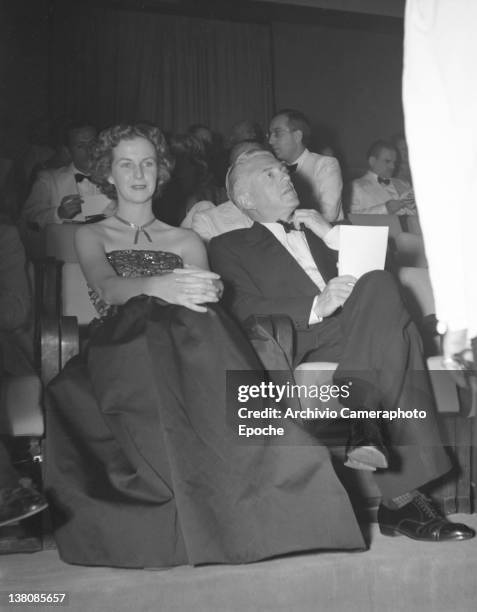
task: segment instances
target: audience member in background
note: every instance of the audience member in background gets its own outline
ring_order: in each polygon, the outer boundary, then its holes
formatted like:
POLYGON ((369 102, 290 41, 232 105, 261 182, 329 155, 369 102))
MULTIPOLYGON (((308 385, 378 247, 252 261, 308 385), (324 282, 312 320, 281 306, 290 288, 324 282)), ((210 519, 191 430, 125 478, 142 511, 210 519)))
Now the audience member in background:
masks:
POLYGON ((352 181, 351 190, 351 201, 350 212, 357 214, 407 214, 416 215, 416 210, 414 196, 411 185, 403 180, 393 177, 397 162, 397 151, 393 144, 383 140, 379 140, 372 144, 368 152, 367 157, 369 168, 368 172, 360 178, 352 181))
POLYGON ((215 205, 224 201, 226 194, 224 189, 218 187, 212 174, 209 169, 202 144, 197 138, 189 134, 173 136, 170 141, 170 150, 174 158, 175 162, 171 181, 167 184, 159 198, 154 201, 154 212, 157 218, 171 225, 179 226, 190 210, 197 202, 205 200, 215 205))
POLYGON ((412 177, 409 163, 408 148, 404 134, 397 134, 392 137, 392 142, 397 150, 398 154, 397 166, 394 175, 394 177, 402 180, 412 186, 412 177))
POLYGON ((198 140, 202 145, 205 153, 212 148, 213 140, 213 134, 211 129, 207 125, 196 123, 198 124, 193 124, 188 128, 187 132, 198 140))
POLYGON ((30 287, 26 269, 26 258, 23 246, 16 227, 0 222, 0 372, 12 375, 19 375, 33 372, 33 357, 32 340, 29 328, 31 323, 31 302, 30 287))
POLYGON ((265 135, 263 130, 259 123, 248 119, 244 119, 236 123, 232 127, 229 142, 231 148, 240 142, 249 141, 254 141, 264 145, 265 141, 265 135))
MULTIPOLYGON (((209 242, 213 237, 232 230, 241 228, 250 227, 252 224, 250 217, 246 215, 229 200, 215 207, 208 201, 199 202, 194 206, 181 224, 182 227, 193 229, 205 242, 209 242)), ((263 145, 259 142, 255 141, 241 141, 232 148, 230 154, 230 165, 233 165, 238 157, 245 152, 264 149, 263 145)))
MULTIPOLYGON (((24 332, 29 320, 31 309, 29 288, 25 266, 25 254, 16 227, 0 223, 0 388, 5 375, 17 375, 29 373, 33 370, 31 359, 31 347, 26 347, 24 332)), ((14 522, 43 510, 47 504, 41 495, 32 488, 28 479, 22 479, 13 467, 6 449, 0 440, 0 526, 14 522)))
MULTIPOLYGON (((60 223, 64 220, 73 219, 82 212, 82 204, 87 196, 100 196, 100 190, 91 180, 89 175, 90 153, 90 148, 96 136, 96 129, 88 123, 76 123, 69 126, 66 131, 66 137, 67 147, 72 159, 71 164, 59 168, 40 171, 33 185, 30 193, 24 205, 22 213, 23 218, 27 223, 34 224, 41 228, 50 223, 60 223)), ((108 204, 105 199, 105 209, 108 204)))
POLYGON ((17 228, 0 220, 0 330, 15 330, 27 322, 31 306, 29 285, 26 273, 26 258, 17 228))
POLYGON ((287 164, 296 191, 299 199, 301 208, 314 209, 321 213, 327 221, 333 222, 343 218, 342 205, 342 176, 338 161, 333 157, 310 152, 307 147, 311 136, 311 127, 309 121, 300 111, 285 109, 276 114, 270 123, 269 132, 269 143, 276 157, 287 164))
POLYGON ((188 129, 188 133, 197 138, 202 145, 205 153, 205 156, 208 167, 214 178, 215 183, 220 187, 224 187, 225 181, 225 176, 228 165, 228 157, 227 152, 224 147, 222 136, 214 132, 207 126, 203 124, 193 124, 188 129))

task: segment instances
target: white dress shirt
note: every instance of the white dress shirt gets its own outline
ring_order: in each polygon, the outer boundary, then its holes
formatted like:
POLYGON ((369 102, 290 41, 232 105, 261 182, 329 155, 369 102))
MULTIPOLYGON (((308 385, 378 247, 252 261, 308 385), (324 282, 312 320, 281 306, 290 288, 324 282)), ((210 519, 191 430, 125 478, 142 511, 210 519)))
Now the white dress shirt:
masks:
MULTIPOLYGON (((26 221, 37 223, 42 228, 51 223, 63 223, 62 219, 58 217, 57 211, 64 196, 78 194, 84 197, 101 195, 101 190, 87 179, 77 183, 74 175, 79 172, 72 164, 60 168, 40 171, 33 185, 30 193, 24 205, 22 213, 23 217, 26 221)), ((105 207, 109 207, 109 200, 104 196, 105 207)))
MULTIPOLYGON (((267 228, 292 256, 311 279, 318 288, 320 293, 325 289, 326 283, 317 267, 311 252, 304 231, 293 230, 287 233, 282 224, 275 222, 261 224, 267 228)), ((323 240, 328 247, 334 250, 339 250, 339 226, 335 226, 326 235, 323 240)), ((310 325, 320 322, 321 318, 316 312, 316 305, 317 295, 314 299, 310 313, 309 322, 310 325)))
MULTIPOLYGON (((400 200, 412 196, 413 193, 411 185, 400 179, 395 178, 391 178, 388 185, 378 182, 378 175, 372 171, 368 171, 365 175, 358 179, 352 181, 351 200, 350 212, 356 214, 390 214, 385 204, 390 200, 400 200)), ((416 215, 416 209, 405 207, 396 212, 397 215, 407 214, 416 215)))
POLYGON ((343 185, 341 172, 338 160, 333 157, 320 155, 305 149, 299 157, 292 163, 298 165, 291 177, 299 197, 301 206, 305 208, 313 208, 319 211, 328 222, 333 222, 343 218, 341 195, 343 185))

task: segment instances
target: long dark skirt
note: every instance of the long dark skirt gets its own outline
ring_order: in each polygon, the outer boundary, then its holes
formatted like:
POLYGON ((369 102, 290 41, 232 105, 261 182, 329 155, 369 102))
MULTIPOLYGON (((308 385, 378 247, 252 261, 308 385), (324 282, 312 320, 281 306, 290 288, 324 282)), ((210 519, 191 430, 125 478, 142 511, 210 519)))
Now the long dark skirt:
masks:
POLYGON ((231 319, 219 307, 211 307, 205 315, 142 296, 129 301, 118 313, 95 328, 84 355, 72 359, 49 387, 47 407, 46 484, 53 512, 55 534, 61 558, 69 563, 134 567, 213 563, 245 563, 287 553, 320 549, 355 549, 365 547, 347 495, 332 469, 328 452, 296 424, 288 423, 286 446, 275 439, 251 443, 240 441, 227 413, 234 409, 232 396, 226 394, 226 370, 256 371, 259 378, 261 368, 249 343, 231 319))

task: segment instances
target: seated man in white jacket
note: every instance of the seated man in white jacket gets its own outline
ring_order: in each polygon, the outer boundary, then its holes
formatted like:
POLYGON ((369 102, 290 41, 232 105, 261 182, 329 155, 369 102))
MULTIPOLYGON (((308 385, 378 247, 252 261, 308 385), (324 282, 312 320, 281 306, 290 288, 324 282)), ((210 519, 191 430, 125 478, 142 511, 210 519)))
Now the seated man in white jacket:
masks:
POLYGON ((337 159, 328 155, 321 155, 310 151, 307 147, 311 137, 311 126, 304 114, 299 111, 291 109, 283 109, 272 118, 269 128, 269 143, 276 157, 286 164, 299 199, 301 208, 317 210, 329 223, 334 222, 343 218, 342 203, 342 188, 343 184, 340 166, 337 159))
POLYGON ((357 214, 405 214, 416 215, 414 196, 411 185, 403 180, 393 177, 397 161, 397 151, 393 144, 380 140, 374 143, 370 148, 367 155, 369 170, 364 176, 352 182, 350 212, 357 214))
POLYGON ((24 205, 22 213, 23 219, 27 222, 35 224, 40 228, 52 223, 60 223, 64 220, 73 219, 82 213, 82 206, 86 200, 92 196, 97 197, 98 213, 103 211, 99 210, 103 204, 105 209, 110 201, 102 194, 97 186, 89 180, 89 149, 96 136, 96 131, 93 126, 86 124, 72 124, 67 130, 67 145, 72 161, 69 165, 58 168, 40 171, 33 185, 30 193, 24 205))

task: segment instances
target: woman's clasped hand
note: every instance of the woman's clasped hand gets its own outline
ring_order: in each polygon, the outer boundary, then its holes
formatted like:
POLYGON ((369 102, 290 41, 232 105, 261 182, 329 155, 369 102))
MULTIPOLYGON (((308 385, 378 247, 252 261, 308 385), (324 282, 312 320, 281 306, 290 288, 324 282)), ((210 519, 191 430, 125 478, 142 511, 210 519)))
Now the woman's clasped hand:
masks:
POLYGON ((149 294, 163 299, 170 303, 184 306, 197 312, 206 312, 208 308, 204 305, 208 302, 218 302, 222 291, 222 285, 219 275, 210 271, 193 266, 175 269, 169 274, 159 276, 151 277, 150 281, 149 294))

